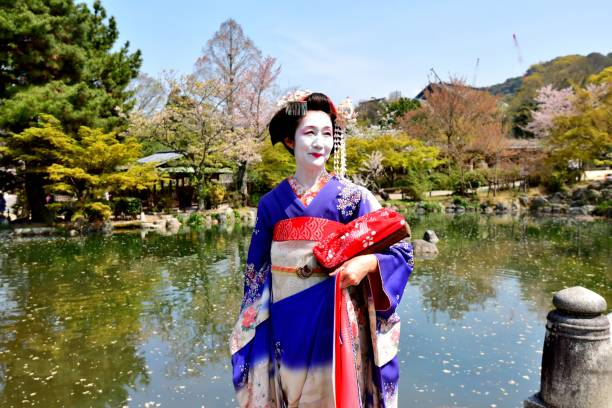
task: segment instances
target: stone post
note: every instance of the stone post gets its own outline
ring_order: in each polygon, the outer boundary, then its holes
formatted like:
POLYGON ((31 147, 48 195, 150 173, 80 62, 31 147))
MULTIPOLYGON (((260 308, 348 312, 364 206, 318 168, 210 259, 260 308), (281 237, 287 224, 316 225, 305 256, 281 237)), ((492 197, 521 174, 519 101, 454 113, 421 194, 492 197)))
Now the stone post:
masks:
POLYGON ((607 308, 605 298, 583 287, 573 287, 557 292, 552 300, 556 309, 548 313, 542 360, 540 392, 524 401, 524 408, 612 408, 612 343, 610 337, 610 322, 604 314, 607 308))

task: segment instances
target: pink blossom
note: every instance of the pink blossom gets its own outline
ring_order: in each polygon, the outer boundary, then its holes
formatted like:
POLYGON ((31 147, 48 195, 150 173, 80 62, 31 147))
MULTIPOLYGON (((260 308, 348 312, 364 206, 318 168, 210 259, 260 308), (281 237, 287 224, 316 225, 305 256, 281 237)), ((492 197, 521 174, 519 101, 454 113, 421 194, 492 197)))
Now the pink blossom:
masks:
POLYGON ((538 90, 535 100, 538 104, 537 110, 531 110, 532 116, 532 120, 524 129, 531 132, 537 137, 544 137, 548 135, 554 124, 554 119, 560 116, 568 116, 574 114, 574 109, 573 105, 574 93, 571 87, 566 88, 559 90, 553 89, 552 85, 548 85, 538 90))

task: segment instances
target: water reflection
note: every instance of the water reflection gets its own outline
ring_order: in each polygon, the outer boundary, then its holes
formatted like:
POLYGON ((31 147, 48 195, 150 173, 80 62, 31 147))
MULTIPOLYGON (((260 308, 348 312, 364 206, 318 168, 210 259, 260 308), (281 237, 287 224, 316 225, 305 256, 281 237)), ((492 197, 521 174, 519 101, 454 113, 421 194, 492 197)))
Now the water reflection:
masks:
MULTIPOLYGON (((0 243, 0 407, 40 406, 101 407, 110 406, 234 406, 231 386, 227 340, 242 297, 242 270, 250 238, 249 230, 185 232, 174 236, 128 234, 82 239, 42 239, 0 243)), ((414 405, 515 406, 537 386, 544 314, 550 309, 551 292, 579 283, 602 294, 612 306, 612 278, 610 268, 610 223, 585 224, 556 221, 503 220, 466 214, 460 217, 437 215, 411 221, 415 238, 426 229, 434 229, 441 239, 438 258, 418 261, 400 311, 404 321, 400 358, 403 373, 400 385, 401 398, 414 405)))
POLYGON ((151 383, 151 371, 147 364, 147 341, 155 336, 169 348, 164 355, 167 376, 177 376, 184 370, 196 376, 211 362, 228 360, 227 339, 235 311, 230 305, 239 303, 241 294, 240 266, 248 243, 248 236, 239 232, 214 234, 210 231, 166 237, 151 234, 143 239, 137 235, 121 235, 105 238, 39 240, 17 243, 4 243, 2 250, 0 337, 1 406, 107 406, 127 404, 131 393, 151 383))
POLYGON ((551 307, 552 294, 564 287, 580 285, 596 291, 607 299, 610 310, 612 310, 612 270, 610 266, 612 242, 612 224, 606 222, 584 223, 566 219, 504 219, 467 214, 460 217, 433 216, 421 221, 413 220, 417 226, 414 236, 419 236, 421 225, 435 230, 440 238, 440 255, 433 260, 422 260, 412 282, 420 284, 425 300, 424 306, 435 312, 439 311, 448 313, 454 318, 460 318, 462 313, 496 295, 494 278, 501 276, 514 276, 520 281, 523 299, 538 300, 538 310, 545 314, 551 307))

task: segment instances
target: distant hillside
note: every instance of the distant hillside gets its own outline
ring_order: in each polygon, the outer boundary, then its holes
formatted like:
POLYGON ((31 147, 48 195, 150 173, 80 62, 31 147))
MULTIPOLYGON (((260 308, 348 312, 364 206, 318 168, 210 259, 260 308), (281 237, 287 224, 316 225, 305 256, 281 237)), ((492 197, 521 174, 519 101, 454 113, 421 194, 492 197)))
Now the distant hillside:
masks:
POLYGON ((538 87, 551 84, 556 88, 568 87, 572 82, 582 85, 590 75, 599 72, 605 68, 612 65, 612 52, 605 55, 598 53, 592 53, 586 56, 575 55, 562 56, 546 62, 532 65, 526 72, 524 76, 511 78, 508 79, 502 83, 483 88, 496 95, 509 96, 513 96, 523 90, 530 98, 538 87), (525 86, 533 89, 522 89, 524 84, 525 86))
POLYGON ((523 83, 523 77, 514 77, 506 80, 502 83, 483 88, 482 89, 486 90, 495 95, 499 95, 504 96, 509 95, 513 95, 517 93, 523 83))
POLYGON ((558 90, 575 84, 583 87, 588 77, 612 65, 612 52, 606 55, 598 53, 592 53, 586 56, 578 55, 561 56, 546 62, 532 65, 522 77, 510 78, 503 82, 483 89, 497 95, 501 95, 508 104, 508 116, 511 120, 512 133, 515 137, 528 138, 534 136, 524 130, 526 125, 531 121, 531 110, 536 108, 535 98, 537 90, 547 85, 551 85, 558 90))

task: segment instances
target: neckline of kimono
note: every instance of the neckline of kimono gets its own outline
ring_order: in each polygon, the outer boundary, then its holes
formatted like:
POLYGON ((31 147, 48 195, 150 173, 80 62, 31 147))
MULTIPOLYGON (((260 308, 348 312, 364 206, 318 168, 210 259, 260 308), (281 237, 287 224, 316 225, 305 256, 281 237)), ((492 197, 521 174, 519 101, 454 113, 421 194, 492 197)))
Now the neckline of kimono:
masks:
POLYGON ((332 173, 327 181, 316 193, 313 197, 309 204, 307 205, 302 202, 300 198, 293 189, 290 184, 288 178, 285 178, 284 181, 288 189, 294 198, 294 201, 297 201, 302 208, 304 210, 311 207, 319 197, 324 190, 331 184, 332 180, 336 179, 336 175, 332 173))

